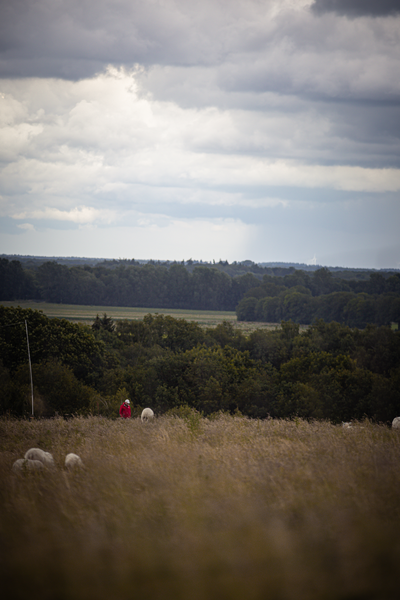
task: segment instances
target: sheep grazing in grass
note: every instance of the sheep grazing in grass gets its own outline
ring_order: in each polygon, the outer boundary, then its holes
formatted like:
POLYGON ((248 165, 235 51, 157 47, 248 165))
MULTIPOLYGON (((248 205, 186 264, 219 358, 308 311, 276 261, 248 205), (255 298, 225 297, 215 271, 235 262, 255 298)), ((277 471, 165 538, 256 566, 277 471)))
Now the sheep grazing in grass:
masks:
POLYGON ((154 416, 154 414, 153 410, 149 408, 146 408, 142 411, 141 416, 141 421, 144 422, 151 420, 154 416))
POLYGON ((350 422, 342 422, 342 427, 346 429, 352 428, 352 426, 350 422))
POLYGON ((54 466, 54 460, 52 455, 48 452, 46 452, 38 448, 30 448, 25 454, 24 458, 29 460, 33 460, 42 462, 45 466, 52 467, 54 466))
POLYGON ((400 429, 400 417, 395 417, 392 423, 392 428, 396 429, 400 429))
POLYGON ((79 468, 83 467, 83 463, 80 457, 74 453, 70 453, 66 456, 65 461, 65 467, 69 469, 72 469, 77 467, 79 468))
POLYGON ((12 470, 17 473, 22 472, 26 470, 32 471, 36 470, 40 470, 44 468, 43 462, 36 460, 32 460, 24 458, 25 459, 19 459, 15 461, 12 467, 12 470))

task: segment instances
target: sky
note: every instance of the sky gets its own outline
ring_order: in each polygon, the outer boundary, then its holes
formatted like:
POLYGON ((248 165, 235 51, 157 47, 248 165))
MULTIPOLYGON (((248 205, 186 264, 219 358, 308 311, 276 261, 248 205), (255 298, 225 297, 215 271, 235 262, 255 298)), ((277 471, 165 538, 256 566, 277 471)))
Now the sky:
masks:
POLYGON ((0 0, 0 254, 170 260, 289 262, 356 268, 400 268, 400 0, 123 0, 0 0))

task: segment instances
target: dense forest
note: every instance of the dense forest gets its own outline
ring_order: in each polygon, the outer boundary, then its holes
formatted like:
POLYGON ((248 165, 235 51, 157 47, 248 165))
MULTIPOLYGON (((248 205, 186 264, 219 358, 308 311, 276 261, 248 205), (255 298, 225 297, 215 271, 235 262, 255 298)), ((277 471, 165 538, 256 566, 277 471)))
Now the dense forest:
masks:
POLYGON ((27 323, 34 391, 35 416, 97 414, 117 418, 119 404, 129 396, 136 416, 147 405, 158 414, 174 411, 194 410, 208 416, 221 411, 258 418, 287 418, 326 419, 334 423, 367 417, 375 421, 387 423, 400 414, 400 333, 384 326, 368 325, 364 330, 319 320, 300 334, 298 323, 283 321, 280 327, 270 331, 258 329, 247 336, 226 322, 213 328, 203 328, 195 323, 160 315, 148 315, 141 321, 120 321, 115 323, 105 314, 96 318, 91 326, 71 323, 65 320, 47 318, 41 311, 0 306, 0 414, 28 416, 31 410, 31 392, 26 330, 27 323))
POLYGON ((327 322, 336 321, 350 326, 363 328, 369 323, 380 325, 398 324, 400 320, 400 273, 393 273, 386 277, 382 273, 372 272, 367 280, 337 278, 326 268, 320 268, 311 276, 303 271, 296 271, 282 277, 273 277, 265 274, 262 281, 244 294, 236 309, 238 319, 244 321, 277 322, 281 320, 292 320, 297 323, 309 324, 321 319, 327 322))
POLYGON ((291 267, 263 267, 248 261, 230 264, 226 262, 200 264, 193 261, 166 263, 150 261, 144 264, 134 260, 105 261, 94 264, 70 266, 53 261, 35 262, 23 264, 19 261, 0 258, 0 300, 17 300, 32 299, 55 303, 90 305, 207 310, 236 311, 239 321, 251 321, 278 322, 291 320, 296 323, 309 324, 321 319, 328 322, 333 320, 351 327, 364 327, 369 323, 387 325, 400 322, 400 273, 392 271, 382 272, 359 270, 336 271, 323 267, 311 272, 291 267))
POLYGON ((177 263, 167 265, 150 262, 143 265, 134 261, 108 261, 92 267, 88 265, 71 267, 50 260, 35 268, 24 268, 19 261, 10 261, 0 258, 0 300, 12 300, 33 299, 56 303, 115 306, 132 306, 158 308, 171 308, 205 310, 233 310, 246 292, 260 281, 254 273, 246 273, 242 266, 239 270, 243 275, 233 277, 217 268, 177 263))

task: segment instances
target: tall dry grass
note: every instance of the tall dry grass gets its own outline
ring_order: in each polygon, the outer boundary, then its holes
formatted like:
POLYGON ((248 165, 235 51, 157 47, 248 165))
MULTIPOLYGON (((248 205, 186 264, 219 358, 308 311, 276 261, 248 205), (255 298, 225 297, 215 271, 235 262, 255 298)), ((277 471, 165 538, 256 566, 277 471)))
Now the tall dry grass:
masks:
POLYGON ((347 430, 327 423, 271 420, 263 421, 224 416, 211 420, 201 419, 193 412, 182 418, 166 416, 145 425, 136 419, 130 421, 84 418, 32 421, 0 420, 0 446, 1 504, 0 509, 1 589, 7 599, 76 600, 164 599, 169 600, 260 600, 389 599, 398 597, 397 574, 400 564, 400 433, 366 422, 347 430), (54 471, 15 474, 10 470, 14 461, 35 445, 53 453, 57 467, 54 471), (67 452, 80 454, 86 469, 69 473, 62 466, 67 452))

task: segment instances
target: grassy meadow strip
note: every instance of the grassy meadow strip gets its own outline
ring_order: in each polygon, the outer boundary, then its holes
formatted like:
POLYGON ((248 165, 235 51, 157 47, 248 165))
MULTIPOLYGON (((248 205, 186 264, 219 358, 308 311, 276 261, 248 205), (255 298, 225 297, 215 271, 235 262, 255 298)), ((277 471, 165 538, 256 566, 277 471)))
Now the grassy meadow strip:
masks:
POLYGON ((56 304, 33 301, 22 300, 20 301, 0 301, 0 305, 12 307, 30 308, 36 310, 41 310, 44 314, 50 318, 64 318, 73 322, 79 322, 88 324, 92 324, 98 313, 101 317, 105 312, 113 321, 124 320, 141 320, 147 314, 157 314, 179 318, 195 322, 204 327, 213 327, 225 321, 231 323, 234 327, 249 333, 257 329, 274 329, 281 326, 275 323, 243 322, 237 322, 236 312, 230 311, 202 311, 174 309, 127 307, 103 306, 56 304))
POLYGON ((398 597, 398 569, 400 562, 400 432, 365 421, 347 429, 324 422, 257 420, 221 415, 211 421, 190 410, 183 417, 163 416, 143 425, 138 418, 126 421, 98 417, 44 420, 0 419, 0 538, 3 558, 0 562, 1 587, 6 599, 123 600, 132 598, 158 600, 280 600, 393 599, 398 597), (11 466, 29 447, 39 447, 53 454, 57 468, 43 472, 12 473, 11 466), (69 473, 63 466, 66 453, 79 453, 86 467, 69 473))

